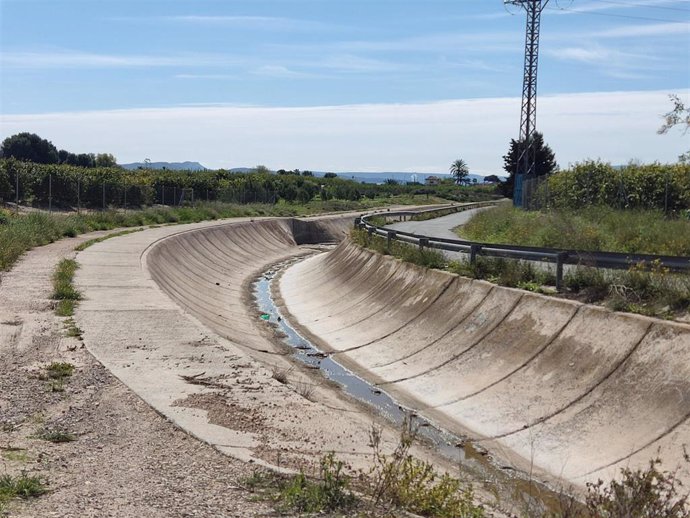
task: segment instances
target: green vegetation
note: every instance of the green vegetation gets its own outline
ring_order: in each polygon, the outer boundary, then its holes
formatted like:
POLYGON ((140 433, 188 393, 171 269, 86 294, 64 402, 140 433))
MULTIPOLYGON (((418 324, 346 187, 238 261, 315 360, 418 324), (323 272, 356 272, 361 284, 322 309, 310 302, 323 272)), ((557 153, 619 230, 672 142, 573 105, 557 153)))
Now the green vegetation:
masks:
POLYGON ((6 504, 11 500, 15 498, 27 499, 40 496, 47 491, 43 482, 39 477, 33 476, 29 476, 24 473, 18 476, 13 476, 6 474, 0 476, 0 512, 2 512, 6 504))
MULTIPOLYGON (((535 163, 535 169, 534 173, 538 179, 556 172, 558 168, 554 152, 544 140, 543 134, 536 132, 533 138, 533 144, 535 163)), ((507 175, 507 180, 498 187, 504 195, 509 198, 513 198, 514 192, 515 175, 518 168, 518 161, 522 154, 525 142, 521 140, 517 140, 511 139, 508 153, 503 156, 504 164, 503 168, 507 175)))
POLYGON ((442 189, 418 184, 403 185, 396 182, 388 182, 382 185, 360 183, 337 176, 317 177, 296 171, 280 171, 276 175, 259 166, 254 172, 238 173, 224 170, 212 171, 179 171, 144 169, 131 171, 116 167, 103 167, 89 168, 66 165, 41 164, 2 158, 0 162, 0 198, 9 201, 16 199, 15 184, 18 176, 20 202, 24 205, 46 207, 51 193, 53 207, 102 209, 110 206, 139 208, 156 204, 176 205, 204 201, 245 204, 252 203, 293 203, 304 205, 313 202, 379 200, 384 202, 395 196, 449 196, 460 201, 477 197, 484 199, 490 195, 483 191, 473 191, 448 183, 442 189))
POLYGON ((371 235, 363 230, 353 230, 351 233, 351 239, 358 245, 375 251, 385 255, 389 255, 410 263, 429 268, 445 269, 447 265, 447 261, 444 255, 438 250, 426 248, 422 249, 416 246, 397 241, 392 241, 390 249, 388 248, 387 239, 377 235, 371 235))
POLYGON ((352 230, 351 240, 360 246, 385 255, 391 255, 406 262, 429 268, 442 269, 466 277, 485 280, 503 286, 574 299, 584 302, 602 304, 615 311, 629 312, 664 318, 672 318, 690 311, 690 275, 673 274, 656 264, 637 264, 626 271, 603 270, 584 266, 569 269, 564 276, 565 292, 557 293, 555 289, 555 273, 550 269, 544 269, 532 262, 498 258, 487 258, 479 256, 473 265, 467 260, 449 262, 441 252, 434 249, 421 248, 409 244, 393 241, 389 250, 385 238, 359 230, 352 230))
POLYGON ((302 472, 292 477, 257 471, 241 482, 260 499, 273 501, 279 511, 335 516, 386 517, 399 516, 398 511, 433 518, 484 518, 483 508, 473 505, 473 493, 471 488, 465 488, 459 480, 447 474, 439 474, 431 464, 417 460, 408 453, 417 435, 417 431, 405 423, 399 443, 392 455, 384 455, 381 450, 381 431, 372 427, 371 437, 374 459, 373 468, 353 479, 345 474, 345 464, 330 453, 321 459, 319 477, 313 481, 302 472), (350 490, 354 486, 357 492, 350 490))
POLYGON ((569 249, 589 251, 609 251, 614 252, 690 256, 690 220, 666 218, 663 213, 655 210, 618 210, 602 206, 592 206, 577 210, 524 211, 505 204, 491 210, 480 212, 457 232, 462 238, 480 242, 569 249))
POLYGON ((344 463, 336 459, 332 452, 322 458, 319 481, 310 481, 302 472, 288 480, 281 489, 278 498, 284 508, 302 513, 318 513, 334 511, 344 511, 354 507, 357 498, 349 491, 350 479, 343 473, 344 463))
POLYGON ((73 434, 69 432, 59 429, 45 429, 40 431, 37 435, 37 437, 43 440, 54 443, 63 443, 76 441, 77 437, 73 434))
POLYGON ((570 169, 551 175, 539 188, 537 195, 541 199, 537 206, 575 210, 589 206, 606 206, 618 209, 632 209, 657 210, 686 217, 690 217, 690 163, 668 165, 654 164, 631 164, 618 170, 609 164, 596 161, 588 161, 576 165, 570 169))
POLYGON ((63 362, 54 362, 46 367, 46 374, 49 379, 60 380, 70 377, 74 374, 75 366, 69 363, 63 362))
POLYGON ((425 196, 415 195, 407 195, 388 198, 364 199, 358 201, 336 200, 314 200, 304 204, 295 204, 283 202, 271 205, 261 204, 239 204, 214 202, 176 207, 155 207, 134 211, 110 211, 75 214, 49 214, 35 212, 20 216, 0 208, 0 271, 7 270, 29 249, 51 243, 65 237, 72 237, 90 231, 171 223, 193 223, 202 221, 238 217, 280 216, 287 217, 352 210, 366 210, 391 203, 402 204, 419 204, 437 202, 438 199, 427 200, 425 196))
POLYGON ((119 237, 144 230, 142 228, 138 228, 117 232, 111 233, 104 236, 86 241, 75 247, 75 251, 82 251, 96 244, 112 238, 119 237))
POLYGON ((402 509, 420 516, 444 518, 482 518, 484 513, 482 508, 474 505, 472 488, 465 488, 459 480, 447 474, 439 474, 431 464, 414 458, 409 452, 417 434, 417 430, 405 422, 397 447, 391 455, 384 455, 381 450, 381 431, 373 427, 370 434, 370 441, 374 451, 374 464, 367 477, 369 481, 368 491, 376 506, 390 512, 396 509, 402 509))
POLYGON ((53 290, 52 299, 59 301, 55 311, 58 316, 71 316, 74 310, 75 304, 81 297, 80 293, 73 287, 73 279, 78 266, 75 260, 69 259, 64 259, 59 262, 53 275, 53 290))
POLYGON ((600 480, 596 483, 588 483, 584 506, 571 497, 562 504, 560 512, 552 514, 549 518, 690 518, 690 502, 687 492, 683 492, 683 487, 673 471, 661 471, 658 466, 662 463, 658 458, 650 461, 649 468, 633 470, 626 468, 621 469, 621 477, 606 484, 600 480))

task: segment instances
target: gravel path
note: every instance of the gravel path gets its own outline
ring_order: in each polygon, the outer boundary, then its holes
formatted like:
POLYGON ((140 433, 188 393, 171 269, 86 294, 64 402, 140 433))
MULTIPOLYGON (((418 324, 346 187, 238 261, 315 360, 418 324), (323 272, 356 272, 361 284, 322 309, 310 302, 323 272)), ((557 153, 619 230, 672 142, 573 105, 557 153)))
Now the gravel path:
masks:
POLYGON ((125 517, 138 516, 155 518, 204 516, 223 517, 269 516, 273 514, 268 504, 252 501, 252 494, 241 487, 241 479, 253 473, 253 467, 220 453, 208 445, 192 438, 161 417, 117 380, 88 353, 79 339, 66 336, 64 319, 54 315, 50 294, 52 273, 60 258, 74 256, 73 248, 98 233, 64 240, 30 251, 13 270, 0 276, 0 454, 0 473, 16 475, 22 472, 43 477, 48 483, 49 493, 35 500, 12 502, 8 510, 10 517, 125 517), (53 361, 73 363, 77 368, 62 392, 53 390, 50 381, 41 379, 47 365, 53 361), (75 442, 56 444, 35 438, 44 429, 59 429, 78 436, 75 442))

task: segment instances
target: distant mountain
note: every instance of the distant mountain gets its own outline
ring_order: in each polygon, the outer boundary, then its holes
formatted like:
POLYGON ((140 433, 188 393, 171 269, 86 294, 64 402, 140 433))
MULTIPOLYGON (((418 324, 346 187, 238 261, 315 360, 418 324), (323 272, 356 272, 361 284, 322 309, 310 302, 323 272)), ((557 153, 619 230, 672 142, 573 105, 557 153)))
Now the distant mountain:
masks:
POLYGON ((140 168, 159 169, 166 169, 176 171, 186 170, 193 171, 202 171, 208 169, 201 164, 196 162, 185 161, 187 162, 151 162, 147 164, 142 162, 124 164, 120 164, 124 169, 135 170, 140 168))

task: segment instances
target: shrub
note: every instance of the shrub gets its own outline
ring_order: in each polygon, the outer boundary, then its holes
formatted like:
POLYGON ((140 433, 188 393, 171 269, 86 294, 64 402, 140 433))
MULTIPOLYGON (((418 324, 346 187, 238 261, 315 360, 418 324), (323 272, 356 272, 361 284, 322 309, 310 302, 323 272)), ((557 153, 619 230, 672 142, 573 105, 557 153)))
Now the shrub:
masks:
POLYGON ((349 478, 343 474, 344 462, 335 459, 334 453, 330 453, 321 459, 320 480, 316 482, 310 481, 302 472, 288 481, 280 492, 279 498, 285 507, 301 512, 314 513, 320 513, 326 511, 342 511, 352 508, 356 502, 356 498, 349 490, 349 478))
POLYGON ((417 434, 417 430, 413 428, 409 422, 404 422, 400 440, 394 452, 390 455, 383 454, 381 450, 381 431, 373 427, 370 434, 370 442, 374 450, 374 464, 367 477, 370 482, 369 491, 376 505, 389 509, 399 508, 426 517, 453 518, 482 518, 484 514, 483 509, 473 504, 473 493, 471 488, 463 488, 461 482, 447 474, 439 474, 431 464, 414 458, 409 452, 417 434))

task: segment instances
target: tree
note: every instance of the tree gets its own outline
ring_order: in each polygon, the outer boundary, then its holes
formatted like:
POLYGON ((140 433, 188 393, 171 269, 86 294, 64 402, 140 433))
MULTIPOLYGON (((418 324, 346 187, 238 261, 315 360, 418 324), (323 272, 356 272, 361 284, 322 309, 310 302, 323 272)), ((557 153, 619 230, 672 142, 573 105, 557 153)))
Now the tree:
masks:
POLYGON ((486 183, 501 183, 501 179, 496 175, 489 175, 485 177, 484 178, 483 182, 486 183))
MULTIPOLYGON (((690 107, 686 107, 684 103, 678 95, 673 94, 668 96, 674 105, 674 108, 663 116, 664 120, 664 123, 658 131, 658 134, 665 134, 677 125, 684 126, 683 132, 685 133, 690 130, 690 107)), ((690 163, 690 150, 678 157, 679 163, 690 163)))
MULTIPOLYGON (((558 169, 558 165, 555 159, 555 154, 548 145, 544 143, 543 134, 537 132, 534 135, 534 144, 536 157, 535 170, 535 176, 541 176, 548 175, 554 172, 558 169)), ((523 146, 522 141, 518 141, 511 139, 508 153, 503 156, 504 164, 504 169, 508 174, 508 178, 502 185, 502 192, 505 197, 513 198, 514 181, 518 163, 523 146)))
POLYGON ((19 160, 47 164, 57 164, 59 160, 57 148, 49 141, 31 133, 23 132, 9 137, 4 140, 2 144, 2 154, 4 158, 15 158, 19 160))
POLYGON ((451 175, 454 177, 457 184, 461 184, 466 183, 469 175, 469 169, 467 164, 463 159, 458 159, 451 164, 450 171, 451 175))
POLYGON ((336 178, 337 176, 337 174, 332 172, 328 172, 324 174, 324 178, 336 178))
POLYGON ((116 167, 117 163, 116 159, 112 154, 106 153, 100 153, 95 156, 95 167, 116 167))

